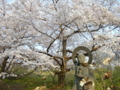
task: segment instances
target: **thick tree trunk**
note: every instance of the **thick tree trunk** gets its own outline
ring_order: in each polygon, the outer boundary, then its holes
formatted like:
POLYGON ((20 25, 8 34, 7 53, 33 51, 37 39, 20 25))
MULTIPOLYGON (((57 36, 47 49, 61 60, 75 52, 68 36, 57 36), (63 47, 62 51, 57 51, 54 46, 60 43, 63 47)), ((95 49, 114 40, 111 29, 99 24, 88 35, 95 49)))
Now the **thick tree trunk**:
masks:
POLYGON ((62 52, 63 56, 62 65, 60 66, 61 70, 62 71, 58 73, 58 82, 61 87, 65 86, 64 85, 66 73, 66 54, 67 56, 66 48, 66 44, 67 46, 66 42, 67 44, 66 39, 64 36, 63 38, 62 44, 63 48, 62 52))
POLYGON ((60 73, 59 71, 58 78, 58 83, 62 88, 64 85, 65 80, 66 72, 62 71, 60 73))
POLYGON ((5 68, 7 63, 7 61, 9 58, 9 56, 7 56, 4 58, 4 62, 3 60, 2 65, 1 72, 5 72, 5 68))

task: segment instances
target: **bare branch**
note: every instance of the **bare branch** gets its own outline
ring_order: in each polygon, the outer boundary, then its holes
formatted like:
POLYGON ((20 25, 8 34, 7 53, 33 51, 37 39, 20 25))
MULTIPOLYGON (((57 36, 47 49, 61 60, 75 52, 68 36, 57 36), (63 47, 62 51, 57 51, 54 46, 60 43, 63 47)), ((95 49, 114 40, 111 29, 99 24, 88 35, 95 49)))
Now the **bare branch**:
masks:
POLYGON ((55 41, 57 39, 58 39, 65 28, 70 26, 67 26, 74 22, 74 20, 75 20, 77 19, 73 19, 72 21, 66 24, 61 24, 59 28, 61 29, 59 30, 61 30, 59 34, 56 38, 56 39, 53 39, 53 40, 49 45, 47 49, 47 51, 48 53, 51 46, 55 41), (65 26, 63 29, 62 26, 62 25, 65 26))
POLYGON ((54 40, 54 38, 45 33, 44 33, 37 29, 32 20, 30 20, 32 25, 36 31, 38 31, 40 33, 45 35, 50 38, 54 40))
POLYGON ((13 56, 12 60, 9 64, 5 71, 9 71, 8 70, 12 64, 13 60, 14 60, 15 56, 13 56))
POLYGON ((60 65, 62 64, 58 61, 61 60, 64 60, 60 57, 51 55, 51 54, 44 52, 40 51, 36 51, 38 52, 46 55, 51 57, 52 58, 60 65), (58 60, 58 59, 59 59, 60 60, 58 60))
POLYGON ((53 40, 49 45, 47 49, 47 53, 48 53, 51 46, 55 41, 56 40, 59 38, 64 29, 64 27, 63 29, 61 24, 60 27, 61 30, 59 34, 56 38, 57 39, 53 39, 53 40))
POLYGON ((37 70, 38 67, 35 67, 32 71, 26 74, 20 76, 17 78, 22 78, 23 77, 31 74, 36 70, 37 70))
POLYGON ((57 10, 56 5, 59 0, 52 0, 53 2, 54 7, 57 12, 57 10))
POLYGON ((72 51, 70 50, 66 50, 66 52, 72 53, 72 51))

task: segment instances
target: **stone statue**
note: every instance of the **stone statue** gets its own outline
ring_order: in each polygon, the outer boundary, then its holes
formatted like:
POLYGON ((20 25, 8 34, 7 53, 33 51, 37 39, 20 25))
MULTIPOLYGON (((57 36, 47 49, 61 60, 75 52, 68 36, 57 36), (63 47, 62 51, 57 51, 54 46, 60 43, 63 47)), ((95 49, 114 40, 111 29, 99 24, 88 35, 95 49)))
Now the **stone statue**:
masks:
POLYGON ((91 84, 92 86, 94 82, 94 75, 92 69, 89 68, 92 61, 92 55, 88 48, 87 48, 83 46, 79 46, 81 47, 77 47, 73 52, 72 57, 75 67, 75 72, 74 81, 74 85, 73 90, 95 90, 91 87, 90 89, 88 86, 89 85, 91 84), (85 56, 84 54, 78 54, 78 50, 79 52, 81 50, 86 51, 86 54, 89 58, 89 60, 86 64, 85 59, 86 61, 85 56), (84 79, 84 85, 82 82, 84 79), (85 82, 86 80, 86 84, 85 82), (89 84, 88 83, 89 81, 89 84))

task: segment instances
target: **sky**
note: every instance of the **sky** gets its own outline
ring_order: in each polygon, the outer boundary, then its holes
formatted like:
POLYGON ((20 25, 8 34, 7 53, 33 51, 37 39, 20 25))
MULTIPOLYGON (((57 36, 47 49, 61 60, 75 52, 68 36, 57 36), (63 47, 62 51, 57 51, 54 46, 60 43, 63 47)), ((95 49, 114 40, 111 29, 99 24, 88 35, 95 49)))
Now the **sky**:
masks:
POLYGON ((7 3, 11 3, 10 4, 14 2, 16 0, 6 0, 9 2, 7 3))

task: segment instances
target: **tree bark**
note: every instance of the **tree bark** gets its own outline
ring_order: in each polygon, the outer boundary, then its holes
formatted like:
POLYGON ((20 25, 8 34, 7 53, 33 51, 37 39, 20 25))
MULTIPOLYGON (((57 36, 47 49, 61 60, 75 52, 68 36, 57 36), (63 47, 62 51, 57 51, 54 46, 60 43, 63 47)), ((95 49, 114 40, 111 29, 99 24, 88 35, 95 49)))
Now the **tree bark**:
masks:
POLYGON ((56 75, 58 75, 58 84, 61 88, 64 87, 65 78, 66 74, 66 68, 65 70, 64 66, 61 67, 61 72, 60 72, 56 75))
POLYGON ((1 72, 5 72, 5 68, 7 63, 7 61, 9 58, 9 56, 7 56, 4 58, 4 62, 3 60, 2 65, 1 72))
POLYGON ((67 57, 66 59, 67 55, 66 48, 66 42, 67 44, 66 40, 67 41, 65 37, 63 37, 62 45, 63 47, 62 52, 63 56, 62 61, 62 65, 60 65, 61 70, 58 74, 58 83, 62 88, 64 85, 66 73, 66 65, 67 59, 66 61, 67 57))
POLYGON ((64 85, 65 77, 66 73, 64 72, 60 72, 58 75, 58 81, 59 85, 65 86, 64 85))

